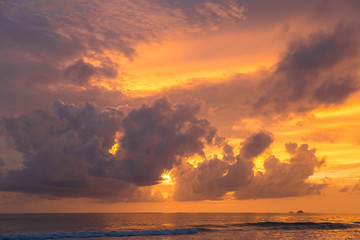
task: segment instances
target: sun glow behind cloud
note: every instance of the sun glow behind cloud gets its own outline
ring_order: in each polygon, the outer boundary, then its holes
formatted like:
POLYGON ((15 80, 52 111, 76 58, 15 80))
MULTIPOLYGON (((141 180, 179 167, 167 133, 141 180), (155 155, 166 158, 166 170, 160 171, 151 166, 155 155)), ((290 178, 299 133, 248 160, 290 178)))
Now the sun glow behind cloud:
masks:
POLYGON ((109 148, 108 152, 114 155, 116 155, 116 153, 118 150, 120 146, 119 140, 121 137, 121 132, 116 132, 115 136, 114 143, 110 149, 109 148))
POLYGON ((109 153, 113 154, 114 155, 115 155, 119 147, 119 144, 117 139, 115 139, 115 143, 114 144, 111 148, 110 150, 109 148, 109 153))
POLYGON ((161 176, 162 180, 161 184, 169 185, 173 185, 174 183, 174 182, 169 172, 165 173, 161 176))
POLYGON ((42 198, 102 198, 108 201, 142 201, 205 200, 201 203, 209 207, 211 200, 272 197, 299 196, 298 202, 307 198, 306 194, 320 194, 308 187, 313 183, 324 193, 342 190, 338 195, 353 197, 351 185, 358 183, 360 151, 359 116, 360 112, 359 79, 359 32, 358 3, 354 1, 260 1, 181 1, 68 1, 66 5, 53 1, 35 1, 19 3, 6 2, 0 6, 0 17, 4 27, 0 31, 0 71, 0 104, 5 136, 0 135, 0 141, 10 140, 8 145, 0 146, 0 188, 7 190, 19 185, 15 190, 24 195, 31 191, 23 184, 28 182, 23 176, 32 176, 31 189, 42 198), (297 162, 291 162, 294 157, 301 163, 296 167, 309 166, 302 172, 301 181, 290 187, 276 187, 286 174, 291 179, 297 162), (247 152, 242 148, 254 140, 250 136, 257 136, 266 148, 248 146, 247 152), (58 192, 59 187, 69 182, 74 183, 64 192, 58 192), (223 149, 225 144, 231 145, 234 157, 223 149), (45 188, 42 181, 47 176, 52 176, 51 180, 45 188), (75 171, 65 175, 62 169, 75 171), (242 176, 252 179, 250 185, 242 176), (43 172, 38 171, 38 160, 43 172))

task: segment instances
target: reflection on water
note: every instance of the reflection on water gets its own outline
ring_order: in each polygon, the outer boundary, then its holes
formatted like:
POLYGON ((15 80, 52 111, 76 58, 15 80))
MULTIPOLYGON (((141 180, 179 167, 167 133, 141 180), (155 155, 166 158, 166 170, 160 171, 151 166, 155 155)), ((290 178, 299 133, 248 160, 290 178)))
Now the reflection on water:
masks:
POLYGON ((360 239, 360 214, 354 214, 269 214, 247 213, 130 213, 119 214, 0 214, 0 239, 15 239, 19 238, 28 239, 42 239, 51 238, 74 239, 81 237, 83 239, 104 239, 108 240, 115 239, 159 239, 360 239))

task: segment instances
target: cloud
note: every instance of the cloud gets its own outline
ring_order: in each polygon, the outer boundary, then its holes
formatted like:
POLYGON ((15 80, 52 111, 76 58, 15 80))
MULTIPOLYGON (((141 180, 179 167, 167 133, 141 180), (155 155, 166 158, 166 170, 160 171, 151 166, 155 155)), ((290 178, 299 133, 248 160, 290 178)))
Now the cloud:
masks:
POLYGON ((7 170, 0 180, 0 190, 5 191, 61 197, 84 197, 118 201, 152 200, 151 192, 144 187, 137 187, 141 185, 153 185, 159 183, 161 176, 165 170, 169 170, 179 163, 181 158, 203 153, 203 145, 213 143, 217 131, 204 119, 196 118, 200 106, 193 100, 189 99, 177 104, 171 104, 165 97, 155 101, 150 106, 144 105, 138 109, 129 109, 124 112, 114 108, 100 108, 93 104, 88 103, 81 107, 56 101, 52 106, 52 112, 37 110, 29 114, 13 117, 7 117, 2 120, 3 130, 7 137, 10 146, 23 155, 24 160, 22 169, 7 170), (117 140, 120 145, 114 156, 109 151, 113 146, 118 135, 120 135, 117 140))
POLYGON ((207 160, 199 164, 197 168, 194 168, 190 163, 186 163, 174 169, 174 176, 176 180, 174 195, 174 199, 180 201, 188 201, 211 200, 218 200, 229 190, 224 188, 221 184, 222 179, 223 179, 222 175, 225 174, 228 168, 228 164, 227 163, 216 158, 207 160))
POLYGON ((64 70, 64 80, 69 80, 69 82, 74 83, 77 85, 82 86, 88 85, 89 83, 92 79, 96 81, 98 81, 102 76, 108 78, 115 78, 117 75, 117 69, 113 66, 104 64, 100 67, 96 67, 93 65, 84 61, 85 60, 81 59, 70 65, 64 70))
POLYGON ((0 176, 1 178, 4 174, 5 176, 5 163, 3 159, 1 157, 0 159, 0 176))
POLYGON ((358 183, 350 185, 347 185, 343 187, 339 190, 340 192, 345 193, 351 192, 354 193, 354 192, 356 193, 360 192, 360 182, 358 182, 358 183))
MULTIPOLYGON (((79 95, 85 95, 89 89, 94 90, 93 82, 99 82, 106 78, 114 79, 117 75, 117 64, 111 61, 104 53, 105 49, 110 49, 105 41, 100 41, 104 34, 95 29, 91 24, 86 25, 86 10, 83 16, 70 8, 76 2, 69 2, 54 12, 57 4, 54 0, 43 4, 38 1, 27 2, 11 1, 2 1, 0 8, 0 80, 2 87, 0 93, 2 99, 0 107, 2 114, 7 114, 12 111, 21 112, 21 108, 17 106, 19 101, 28 109, 33 109, 40 106, 37 102, 51 102, 61 95, 63 100, 65 95, 74 99, 79 95), (97 61, 98 65, 94 66, 93 61, 97 61), (8 110, 10 104, 12 109, 8 110)), ((132 48, 122 41, 123 37, 119 36, 107 36, 107 39, 118 38, 117 46, 120 52, 129 57, 133 56, 124 48, 132 48)), ((97 88, 100 95, 105 89, 97 88)), ((110 26, 101 29, 106 31, 110 26)), ((84 101, 90 101, 89 97, 84 101)), ((80 6, 82 2, 77 2, 80 6)))
POLYGON ((273 156, 264 162, 264 172, 254 172, 254 159, 265 152, 273 141, 272 134, 263 131, 252 135, 245 140, 238 155, 234 155, 233 148, 217 135, 217 131, 207 120, 197 117, 201 104, 192 98, 188 98, 173 104, 166 97, 155 100, 151 105, 144 105, 138 108, 104 108, 88 103, 82 107, 57 101, 52 104, 52 112, 40 110, 16 117, 3 118, 2 127, 10 146, 23 156, 23 166, 19 169, 6 169, 2 160, 1 164, 0 191, 15 192, 43 196, 48 198, 83 197, 109 201, 148 201, 161 200, 161 196, 151 193, 150 186, 158 184, 161 180, 161 175, 166 171, 172 171, 176 180, 174 199, 179 200, 190 200, 221 199, 231 191, 237 199, 279 197, 317 194, 324 185, 307 182, 308 177, 312 175, 316 167, 320 167, 325 161, 316 157, 314 149, 309 150, 307 145, 286 144, 286 148, 291 157, 287 162, 281 162, 273 156), (205 145, 223 146, 223 157, 206 158, 204 151, 205 145), (196 168, 185 161, 196 154, 205 158, 196 168), (116 152, 109 153, 115 143, 119 143, 116 152))
POLYGON ((246 140, 241 149, 240 154, 234 156, 233 152, 233 148, 226 144, 223 149, 224 158, 220 159, 216 156, 210 159, 206 159, 195 168, 192 164, 186 163, 174 169, 174 177, 176 181, 174 196, 175 200, 204 200, 208 199, 212 200, 216 200, 220 199, 228 192, 234 191, 241 186, 245 186, 249 184, 254 176, 253 170, 254 164, 252 158, 262 153, 273 141, 272 136, 264 132, 260 132, 251 136, 246 140), (258 146, 258 149, 254 149, 258 146))
POLYGON ((281 60, 277 63, 276 68, 270 77, 262 82, 261 86, 267 86, 254 106, 257 108, 272 108, 279 112, 283 111, 300 112, 307 112, 319 106, 326 106, 334 104, 341 104, 353 93, 358 90, 359 85, 355 70, 356 60, 359 54, 359 33, 357 25, 351 24, 345 25, 340 23, 331 33, 318 32, 311 35, 306 39, 297 39, 289 44, 287 51, 281 60))
MULTIPOLYGON (((222 133, 228 136, 248 136, 247 128, 234 133, 232 127, 242 119, 258 118, 264 122, 294 114, 305 114, 314 109, 341 104, 359 89, 358 77, 359 31, 356 22, 358 18, 347 17, 327 1, 320 1, 331 10, 331 16, 345 16, 343 22, 331 28, 334 20, 321 30, 307 36, 295 37, 277 63, 270 69, 263 69, 250 74, 235 74, 223 83, 205 84, 189 88, 175 88, 166 92, 173 99, 183 99, 174 104, 165 98, 156 99, 152 104, 135 107, 149 99, 131 99, 121 93, 126 70, 121 64, 137 60, 137 47, 144 42, 161 42, 163 37, 191 34, 215 30, 222 26, 232 27, 246 19, 246 6, 253 7, 258 4, 260 10, 253 15, 250 8, 248 13, 253 17, 262 15, 261 19, 247 22, 251 26, 266 22, 265 26, 279 23, 278 14, 290 15, 295 11, 302 12, 309 4, 276 1, 270 16, 264 13, 269 12, 269 4, 247 3, 243 5, 241 1, 221 1, 206 0, 190 1, 165 0, 131 1, 74 1, 66 0, 60 3, 56 1, 1 1, 0 7, 0 111, 3 117, 15 112, 16 117, 5 117, 2 122, 5 133, 13 148, 24 156, 24 168, 8 170, 4 161, 0 160, 0 190, 43 195, 49 197, 85 197, 118 201, 153 200, 149 186, 159 183, 162 172, 173 170, 177 180, 175 198, 181 200, 221 199, 232 191, 234 197, 240 199, 297 196, 318 193, 325 185, 307 182, 315 169, 322 166, 323 160, 316 157, 314 150, 310 150, 304 145, 288 144, 287 149, 291 159, 282 162, 275 157, 269 157, 265 162, 263 172, 254 172, 254 159, 265 152, 273 141, 273 136, 266 132, 257 133, 245 140, 238 154, 234 154, 232 146, 224 145, 224 156, 207 159, 196 167, 183 162, 187 157, 197 154, 204 157, 203 149, 206 144, 219 144, 219 137, 209 121, 197 116, 213 112, 209 119, 218 126, 225 126, 222 133), (86 103, 83 107, 55 102, 51 111, 39 110, 31 112, 34 108, 46 109, 57 98, 80 105, 86 103), (193 99, 183 100, 186 94, 205 101, 210 112, 202 113, 198 102, 193 99), (113 146, 115 138, 120 145, 114 156, 107 151, 113 146), (132 102, 134 107, 104 108, 99 106, 115 106, 132 102), (93 100, 98 106, 88 102, 93 100)), ((283 35, 290 36, 296 27, 292 22, 280 22, 285 26, 283 35)), ((329 18, 329 11, 323 12, 321 3, 313 15, 320 14, 319 19, 329 18)))
POLYGON ((281 162, 280 160, 273 156, 265 160, 264 165, 264 172, 257 172, 252 182, 248 186, 239 188, 234 194, 235 198, 240 199, 276 198, 302 196, 312 194, 319 194, 326 184, 322 183, 311 183, 306 180, 313 175, 316 168, 319 168, 325 164, 325 159, 315 156, 316 149, 308 149, 308 145, 304 144, 298 147, 296 143, 286 143, 286 149, 290 156, 290 159, 286 162, 281 162))
POLYGON ((240 21, 244 21, 246 18, 245 16, 246 8, 237 1, 225 0, 220 3, 215 0, 157 0, 158 4, 159 4, 170 9, 180 9, 182 14, 190 25, 192 25, 195 27, 208 28, 217 27, 222 24, 240 21))
POLYGON ((199 104, 193 104, 191 99, 180 104, 172 105, 164 98, 156 100, 151 106, 144 106, 139 109, 132 110, 121 123, 124 129, 123 136, 120 142, 120 147, 116 155, 120 160, 120 167, 116 177, 141 185, 152 185, 158 183, 161 179, 161 174, 166 170, 171 170, 173 166, 179 164, 182 157, 188 157, 195 154, 204 155, 203 151, 204 145, 212 143, 216 135, 216 129, 210 126, 210 123, 204 119, 198 119, 195 117, 199 110, 199 104))
POLYGON ((256 157, 262 153, 263 153, 266 148, 268 148, 273 141, 273 138, 269 133, 261 132, 260 133, 252 135, 244 142, 241 151, 241 155, 242 155, 247 158, 252 158, 256 157))
POLYGON ((304 144, 299 147, 294 143, 290 143, 286 144, 286 148, 291 158, 287 162, 282 162, 274 156, 267 158, 264 163, 264 171, 254 172, 254 158, 265 151, 269 147, 273 140, 271 135, 265 132, 261 132, 251 136, 246 140, 241 149, 239 154, 234 157, 235 161, 227 161, 232 154, 232 149, 225 154, 223 159, 213 158, 200 163, 196 168, 190 164, 185 163, 174 170, 174 177, 176 181, 174 197, 177 200, 187 201, 188 200, 206 200, 204 199, 216 200, 223 199, 229 192, 236 199, 280 198, 285 197, 300 196, 312 194, 319 194, 321 190, 325 187, 325 184, 312 183, 308 182, 308 178, 313 175, 315 168, 320 168, 326 161, 315 156, 315 149, 308 149, 308 145, 304 144), (256 145, 258 148, 255 152, 256 145))
POLYGON ((220 4, 215 1, 201 1, 197 3, 178 1, 108 1, 104 2, 79 0, 73 1, 66 0, 60 3, 56 1, 36 1, 1 1, 0 6, 0 82, 2 86, 0 90, 0 111, 3 116, 13 113, 19 113, 23 112, 22 106, 26 105, 25 109, 45 108, 39 103, 50 102, 61 99, 82 104, 88 101, 94 101, 103 106, 102 99, 98 99, 98 95, 107 94, 111 95, 122 94, 124 83, 134 80, 128 74, 125 65, 137 59, 137 48, 141 43, 162 42, 163 36, 189 34, 198 31, 212 31, 213 27, 229 21, 242 21, 244 14, 244 9, 237 2, 226 1, 220 4), (82 100, 78 101, 80 95, 82 100))
POLYGON ((269 69, 260 69, 252 73, 244 74, 237 73, 226 79, 218 79, 217 83, 203 83, 198 85, 174 87, 166 92, 173 99, 186 95, 193 95, 205 102, 212 114, 208 116, 210 121, 216 126, 221 126, 228 137, 233 134, 232 126, 237 125, 241 119, 255 118, 259 119, 264 123, 282 119, 286 119, 290 116, 307 114, 315 109, 326 108, 342 104, 353 94, 359 90, 359 82, 357 70, 359 66, 359 29, 357 23, 339 23, 330 30, 323 30, 317 31, 305 37, 295 37, 288 45, 286 50, 278 61, 269 69))
POLYGON ((352 190, 355 191, 360 191, 360 183, 358 183, 354 185, 352 190))
POLYGON ((114 198, 124 199, 131 198, 132 194, 136 194, 137 188, 127 183, 109 178, 105 178, 102 174, 107 171, 106 167, 114 161, 114 157, 108 152, 114 141, 116 131, 120 128, 122 114, 115 109, 106 109, 102 110, 91 104, 87 104, 82 108, 72 105, 67 105, 58 101, 53 104, 53 113, 40 110, 18 117, 6 118, 2 120, 3 129, 8 138, 9 144, 24 156, 23 169, 7 171, 6 176, 0 180, 0 187, 2 191, 39 194, 62 197, 87 197, 103 199, 114 198))

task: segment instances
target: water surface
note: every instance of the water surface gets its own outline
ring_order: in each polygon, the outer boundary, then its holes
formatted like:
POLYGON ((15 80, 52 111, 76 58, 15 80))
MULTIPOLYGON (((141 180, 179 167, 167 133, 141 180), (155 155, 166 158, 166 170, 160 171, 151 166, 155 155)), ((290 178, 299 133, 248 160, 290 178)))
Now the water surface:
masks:
POLYGON ((360 214, 317 214, 305 213, 301 214, 241 213, 109 213, 97 214, 0 214, 0 240, 5 239, 100 239, 108 240, 119 239, 360 239, 360 214))

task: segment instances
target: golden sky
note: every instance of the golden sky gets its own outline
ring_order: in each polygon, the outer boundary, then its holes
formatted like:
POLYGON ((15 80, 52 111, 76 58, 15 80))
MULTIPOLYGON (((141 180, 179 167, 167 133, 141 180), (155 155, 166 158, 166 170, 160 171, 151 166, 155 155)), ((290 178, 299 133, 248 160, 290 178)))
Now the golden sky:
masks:
POLYGON ((1 116, 0 149, 0 212, 262 212, 286 212, 301 209, 310 212, 360 212, 360 122, 359 62, 360 58, 359 5, 357 0, 345 1, 228 0, 220 2, 212 0, 196 0, 82 1, 12 1, 0 3, 0 112, 1 116))

